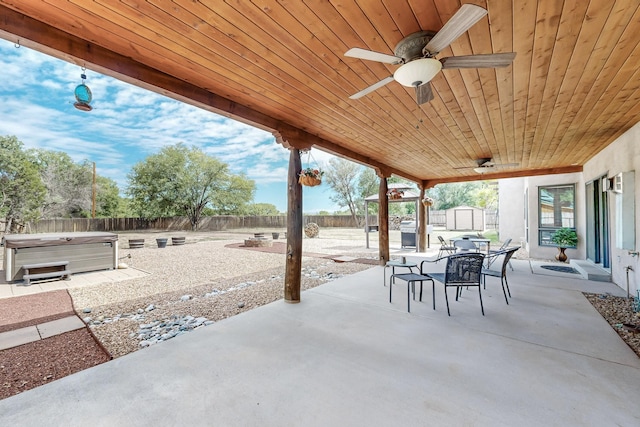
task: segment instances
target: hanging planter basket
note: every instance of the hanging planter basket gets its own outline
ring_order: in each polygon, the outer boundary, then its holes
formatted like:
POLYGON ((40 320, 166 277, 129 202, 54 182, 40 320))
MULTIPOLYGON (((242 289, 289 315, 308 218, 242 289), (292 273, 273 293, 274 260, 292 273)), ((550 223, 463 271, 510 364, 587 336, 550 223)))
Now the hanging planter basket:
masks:
MULTIPOLYGON (((317 162, 315 167, 311 167, 309 164, 313 157, 311 154, 310 149, 307 153, 307 167, 301 170, 298 175, 299 177, 298 181, 300 185, 312 187, 320 185, 322 182, 322 177, 324 173, 317 165, 317 162)), ((313 159, 313 160, 315 164, 315 159, 313 159)))
POLYGON ((320 185, 322 182, 320 178, 315 176, 305 175, 300 175, 299 178, 299 182, 301 185, 313 187, 314 186, 320 185))
POLYGON ((425 197, 422 201, 422 202, 424 206, 432 206, 434 201, 433 200, 432 198, 425 197))
POLYGON ((393 189, 387 192, 388 199, 391 200, 401 200, 404 194, 403 190, 393 189))

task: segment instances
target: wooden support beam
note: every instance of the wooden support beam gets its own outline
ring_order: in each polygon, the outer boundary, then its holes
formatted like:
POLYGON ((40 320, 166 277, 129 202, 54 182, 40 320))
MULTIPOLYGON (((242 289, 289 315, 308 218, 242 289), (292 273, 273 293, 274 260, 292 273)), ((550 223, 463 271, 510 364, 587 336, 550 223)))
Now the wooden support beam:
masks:
POLYGON ((425 189, 422 185, 420 188, 420 194, 418 204, 418 212, 419 216, 418 221, 419 222, 418 229, 418 251, 422 252, 426 252, 427 246, 427 233, 426 233, 428 222, 428 218, 425 214, 425 206, 422 201, 425 197, 425 189))
POLYGON ((301 276, 302 256, 302 234, 303 224, 302 187, 298 182, 298 174, 302 168, 300 156, 300 150, 296 148, 291 148, 290 153, 288 175, 287 247, 284 290, 284 301, 290 303, 300 303, 301 276))
POLYGON ((379 195, 379 203, 378 222, 379 228, 378 232, 379 238, 379 264, 385 266, 390 256, 389 245, 389 230, 388 226, 389 222, 389 206, 387 193, 388 189, 387 181, 387 177, 383 176, 380 176, 379 195))
POLYGON ((553 168, 504 172, 480 174, 472 176, 464 176, 445 178, 440 178, 423 181, 425 188, 431 188, 438 184, 486 180, 521 177, 571 173, 582 172, 583 168, 582 166, 569 166, 567 167, 553 168))

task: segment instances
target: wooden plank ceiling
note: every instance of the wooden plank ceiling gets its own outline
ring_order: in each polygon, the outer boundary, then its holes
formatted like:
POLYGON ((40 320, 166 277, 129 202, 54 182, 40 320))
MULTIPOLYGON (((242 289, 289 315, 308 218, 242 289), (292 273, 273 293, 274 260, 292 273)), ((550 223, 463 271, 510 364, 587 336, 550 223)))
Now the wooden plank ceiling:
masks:
POLYGON ((396 44, 408 35, 421 30, 438 31, 462 4, 451 0, 119 0, 0 0, 0 33, 1 37, 118 77, 270 130, 299 135, 320 147, 426 184, 492 177, 520 176, 581 170, 583 164, 640 120, 640 2, 636 0, 473 0, 489 13, 437 57, 516 51, 517 57, 511 66, 498 69, 444 69, 432 81, 435 99, 418 107, 413 90, 393 82, 355 101, 348 96, 392 74, 398 66, 345 57, 344 53, 352 46, 391 54, 396 44), (495 163, 518 163, 515 167, 495 169, 496 173, 479 176, 473 169, 477 158, 492 158, 495 163))

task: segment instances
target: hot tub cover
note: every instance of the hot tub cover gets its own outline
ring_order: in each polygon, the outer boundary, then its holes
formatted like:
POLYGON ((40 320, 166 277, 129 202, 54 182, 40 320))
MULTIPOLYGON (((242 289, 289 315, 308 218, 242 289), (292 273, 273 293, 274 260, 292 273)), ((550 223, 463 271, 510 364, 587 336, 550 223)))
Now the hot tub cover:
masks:
POLYGON ((7 248, 21 248, 51 246, 70 245, 90 243, 95 243, 118 242, 118 234, 103 232, 69 232, 67 233, 53 233, 31 234, 13 234, 5 235, 2 240, 3 245, 7 248))

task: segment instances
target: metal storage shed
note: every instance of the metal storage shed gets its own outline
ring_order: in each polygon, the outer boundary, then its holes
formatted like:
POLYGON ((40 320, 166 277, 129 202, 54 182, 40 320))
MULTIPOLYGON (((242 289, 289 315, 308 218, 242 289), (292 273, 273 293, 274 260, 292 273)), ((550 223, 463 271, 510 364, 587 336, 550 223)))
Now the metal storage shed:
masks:
POLYGON ((453 208, 445 210, 446 222, 446 230, 467 231, 484 231, 485 227, 485 219, 484 210, 479 208, 466 206, 461 206, 453 208))

